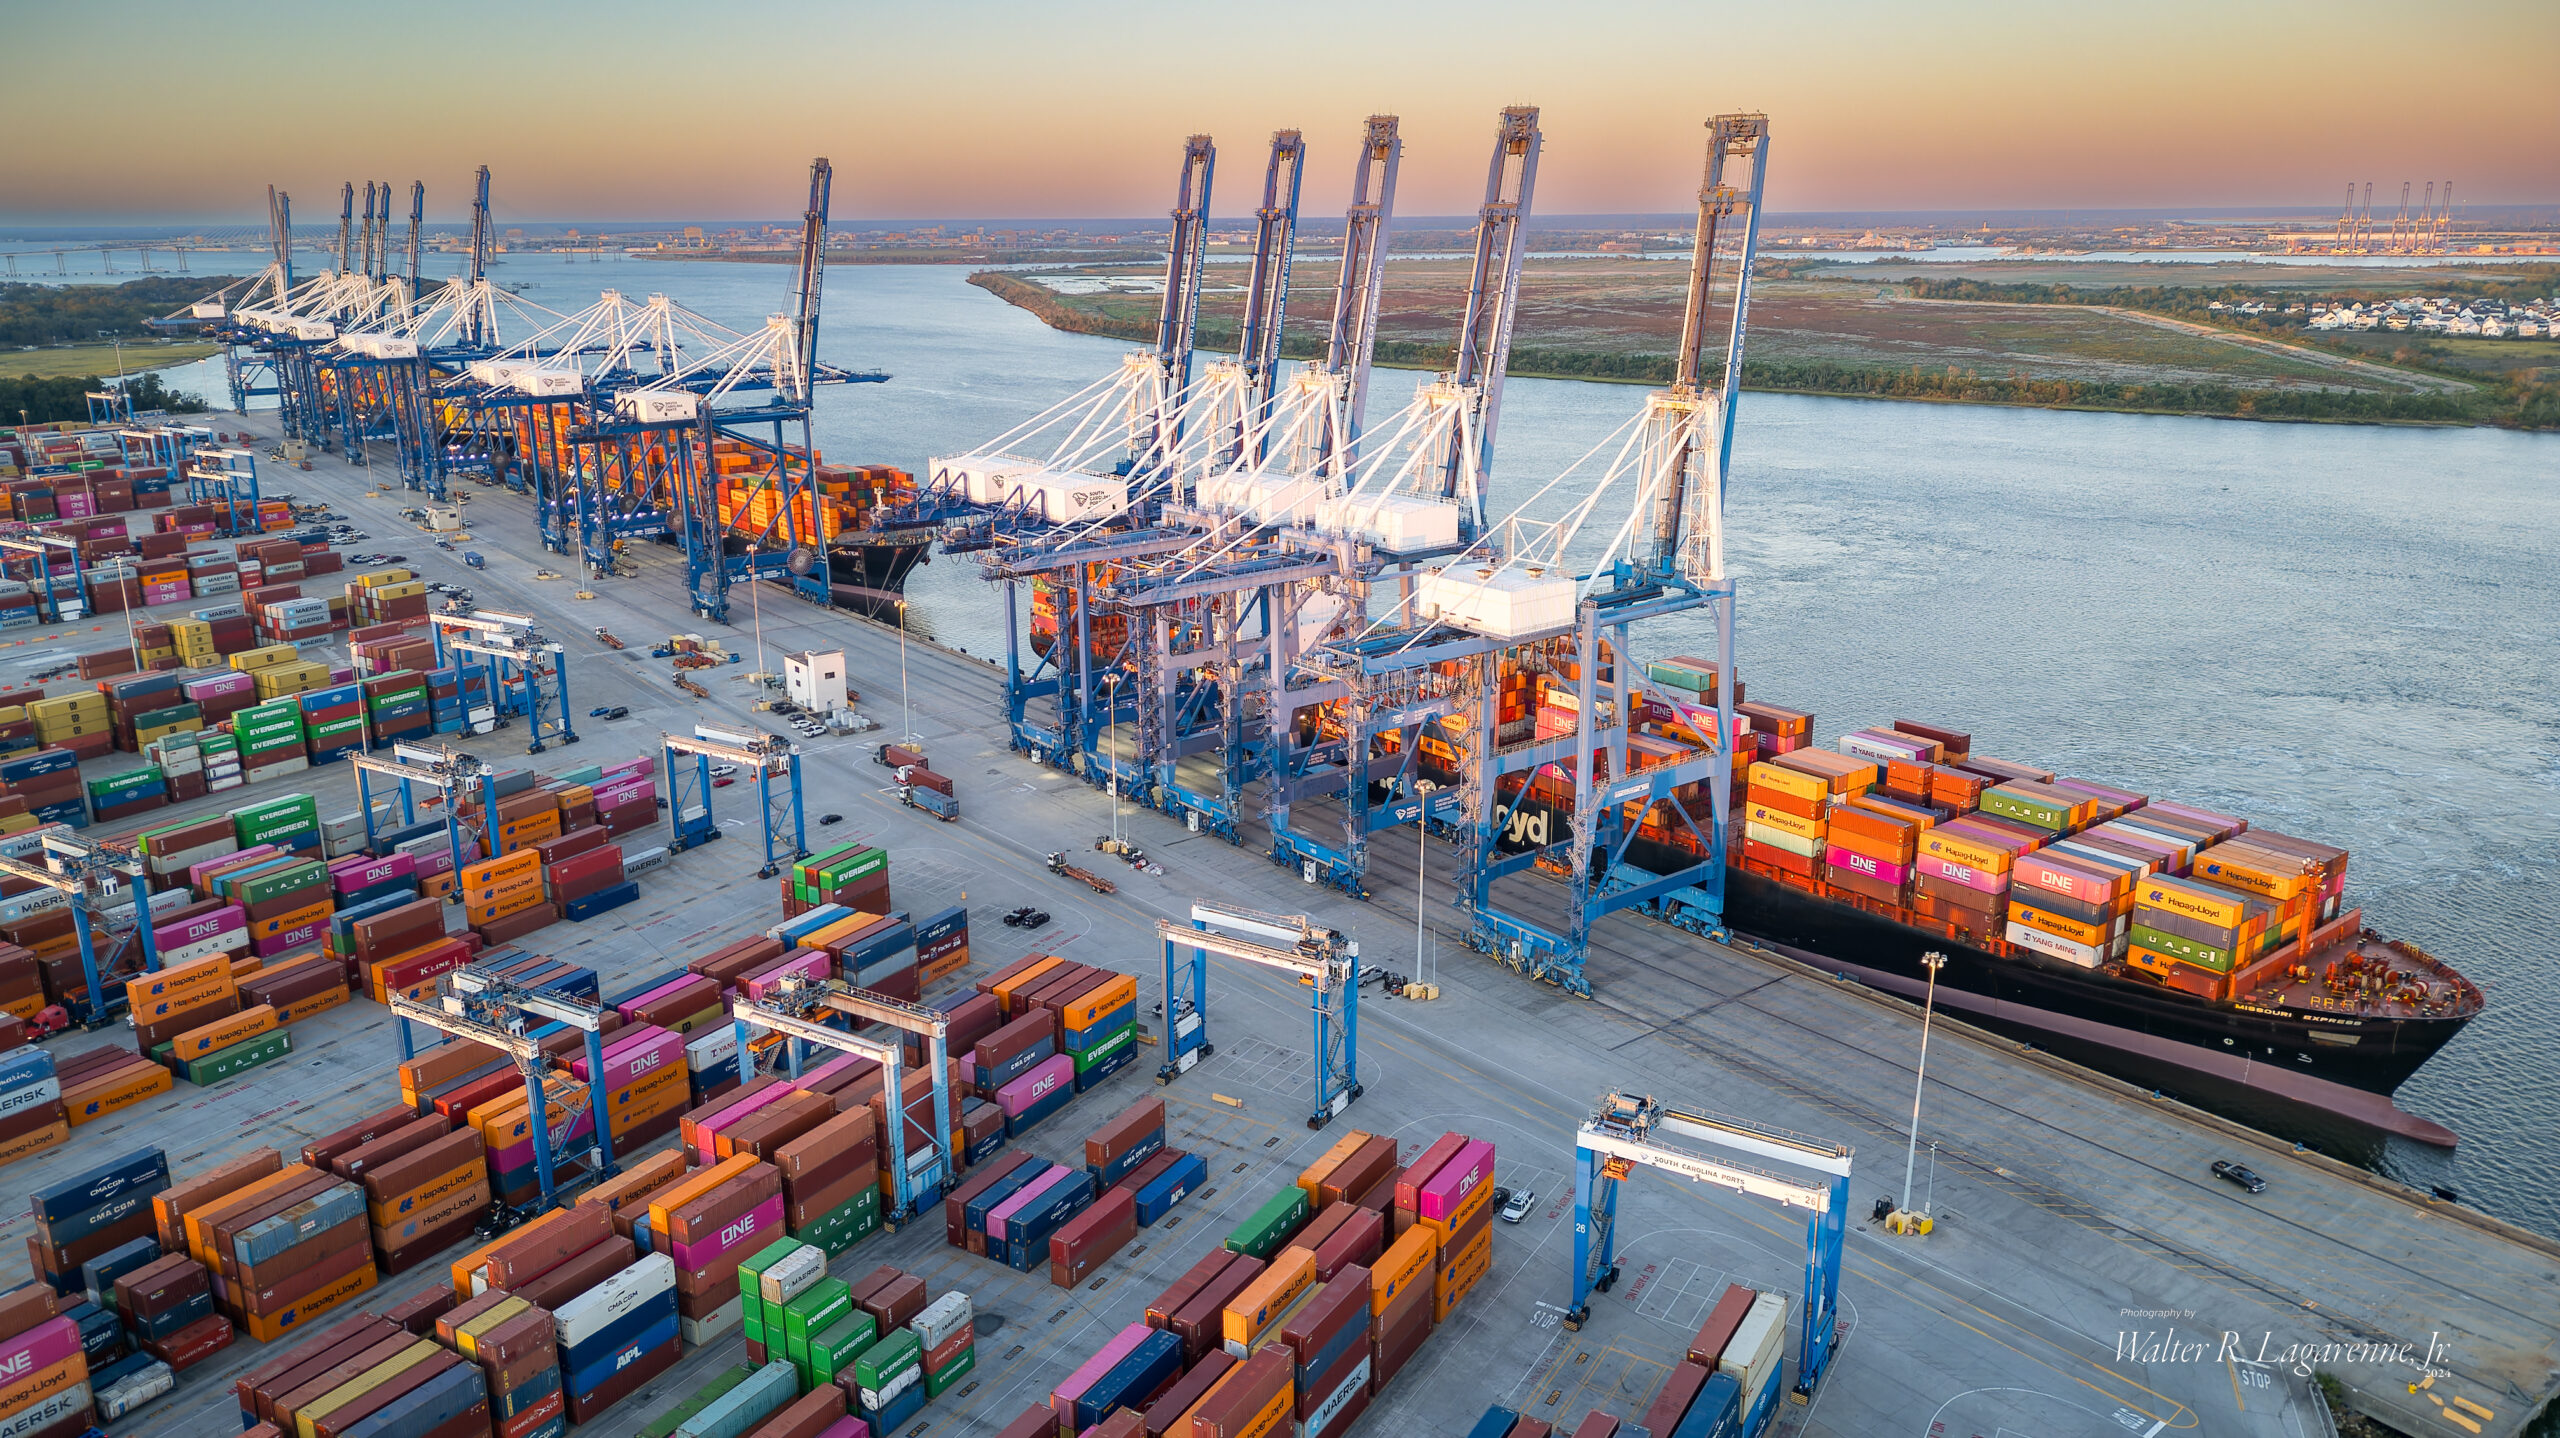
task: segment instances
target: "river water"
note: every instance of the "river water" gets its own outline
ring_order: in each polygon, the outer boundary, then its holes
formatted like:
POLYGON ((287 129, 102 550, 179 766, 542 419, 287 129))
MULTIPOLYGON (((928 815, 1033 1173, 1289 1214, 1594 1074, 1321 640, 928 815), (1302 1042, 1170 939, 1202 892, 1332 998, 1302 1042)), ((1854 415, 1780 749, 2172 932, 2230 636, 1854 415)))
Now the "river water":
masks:
MULTIPOLYGON (((2452 1155, 2393 1141, 2378 1166, 2408 1183, 2452 1185, 2486 1212, 2560 1235, 2560 734, 2560 438, 2494 431, 2277 424, 1750 394, 1741 403, 1728 509, 1742 672, 1755 698, 1814 711, 1821 737, 1905 716, 1971 731, 1981 751, 2227 812, 2352 850, 2349 895, 2376 927, 2449 959, 2483 986, 2489 1011, 2398 1092, 2401 1106, 2451 1124, 2463 1141, 2452 1155)), ((907 466, 983 442, 1107 373, 1124 345, 1054 332, 941 267, 837 266, 829 276, 822 357, 895 378, 822 394, 818 441, 832 459, 907 466)), ((639 295, 662 289, 709 316, 744 327, 785 305, 787 266, 520 258, 493 273, 563 311, 609 284, 639 295)), ((1519 379, 1505 389, 1491 511, 1503 513, 1633 415, 1643 392, 1631 386, 1519 379)), ((993 594, 965 559, 937 558, 910 582, 913 620, 947 642, 990 655, 1002 645, 993 594)), ((1671 620, 1639 645, 1639 655, 1702 652, 1711 640, 1671 620)), ((1397 408, 1421 376, 1381 369, 1370 402, 1373 422, 1397 408)), ((192 366, 169 377, 212 398, 222 393, 218 366, 192 366)), ((1579 496, 1568 483, 1541 510, 1579 496)))

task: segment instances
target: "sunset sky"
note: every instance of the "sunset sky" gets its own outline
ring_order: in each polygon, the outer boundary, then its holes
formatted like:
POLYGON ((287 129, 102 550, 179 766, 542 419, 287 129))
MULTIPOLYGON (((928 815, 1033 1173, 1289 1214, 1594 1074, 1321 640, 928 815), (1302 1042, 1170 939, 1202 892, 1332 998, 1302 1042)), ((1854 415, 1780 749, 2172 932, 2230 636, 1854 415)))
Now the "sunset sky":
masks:
POLYGON ((2112 7, 2009 3, 1617 4, 1304 0, 1289 5, 936 3, 754 4, 349 3, 0 0, 0 223, 255 223, 270 182, 296 194, 298 219, 333 207, 341 179, 426 180, 431 220, 460 218, 473 166, 492 165, 503 221, 778 217, 796 210, 811 155, 835 161, 837 218, 1138 216, 1166 209, 1183 135, 1206 130, 1222 145, 1218 214, 1248 211, 1271 129, 1301 127, 1309 138, 1308 213, 1341 206, 1363 115, 1399 113, 1407 142, 1398 209, 1412 215, 1470 212, 1479 199, 1495 113, 1506 103, 1541 105, 1546 142, 1536 206, 1542 214, 1677 211, 1691 203, 1707 114, 1757 108, 1772 116, 1771 209, 1812 210, 2334 205, 2348 180, 2452 179, 2466 204, 2560 202, 2560 3, 2514 0, 2444 5, 2223 0, 2112 7))

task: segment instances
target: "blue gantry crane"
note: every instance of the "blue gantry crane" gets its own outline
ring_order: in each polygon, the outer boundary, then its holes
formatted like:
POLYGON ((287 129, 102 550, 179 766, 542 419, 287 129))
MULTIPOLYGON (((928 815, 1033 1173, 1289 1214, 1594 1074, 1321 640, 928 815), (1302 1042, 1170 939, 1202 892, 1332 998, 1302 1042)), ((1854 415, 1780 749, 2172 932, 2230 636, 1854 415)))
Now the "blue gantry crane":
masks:
POLYGON ((1273 915, 1205 899, 1192 904, 1189 928, 1174 920, 1158 920, 1164 967, 1166 1041, 1158 1081, 1167 1084, 1215 1051, 1208 1030, 1207 959, 1211 955, 1282 972, 1310 991, 1314 1095, 1307 1126, 1320 1129, 1365 1093, 1358 1074, 1358 997, 1361 973, 1358 942, 1304 916, 1273 915))
POLYGON ((525 1084, 539 1193, 537 1212, 556 1206, 561 1196, 558 1168, 565 1162, 591 1155, 594 1165, 581 1177, 594 1182, 615 1173, 603 1049, 603 1007, 595 1001, 519 985, 469 965, 446 974, 432 1003, 394 995, 390 1001, 401 1062, 417 1056, 412 1025, 490 1048, 513 1062, 525 1084), (544 1050, 543 1037, 564 1028, 582 1035, 588 1075, 583 1081, 544 1050), (574 1089, 576 1102, 563 1105, 555 1118, 553 1101, 561 1089, 574 1089), (591 1116, 585 1140, 572 1143, 579 1113, 591 1116))
POLYGON ((761 1029, 781 1037, 776 1068, 797 1079, 810 1046, 865 1059, 881 1065, 884 1093, 893 1107, 904 1108, 904 1045, 900 1040, 866 1038, 836 1026, 852 1021, 878 1023, 925 1040, 927 1069, 932 1077, 932 1138, 910 1153, 906 1123, 894 1119, 885 1126, 879 1140, 891 1186, 886 1223, 902 1223, 925 1215, 937 1202, 954 1173, 946 1149, 956 1113, 949 1088, 948 1021, 942 1012, 851 986, 839 980, 815 981, 794 977, 772 985, 763 1001, 739 999, 731 1005, 742 1080, 753 1082, 754 1030, 761 1029))
POLYGON ((1794 1398, 1807 1403, 1818 1388, 1841 1338, 1840 1291, 1852 1148, 1736 1117, 1669 1106, 1649 1096, 1620 1091, 1609 1094, 1576 1132, 1575 1233, 1571 1294, 1563 1322, 1575 1331, 1591 1321, 1590 1294, 1607 1291, 1616 1281, 1616 1224, 1619 1190, 1638 1168, 1649 1168, 1803 1209, 1807 1213, 1806 1258, 1794 1398), (1699 1149, 1721 1150, 1812 1175, 1793 1178, 1736 1158, 1703 1153, 1699 1149))
POLYGON ((714 782, 731 776, 713 774, 713 762, 752 769, 757 786, 764 861, 757 877, 774 878, 786 864, 808 856, 798 748, 776 735, 732 732, 697 724, 690 736, 662 733, 662 748, 668 784, 669 849, 676 852, 716 840, 722 833, 713 815, 714 782))

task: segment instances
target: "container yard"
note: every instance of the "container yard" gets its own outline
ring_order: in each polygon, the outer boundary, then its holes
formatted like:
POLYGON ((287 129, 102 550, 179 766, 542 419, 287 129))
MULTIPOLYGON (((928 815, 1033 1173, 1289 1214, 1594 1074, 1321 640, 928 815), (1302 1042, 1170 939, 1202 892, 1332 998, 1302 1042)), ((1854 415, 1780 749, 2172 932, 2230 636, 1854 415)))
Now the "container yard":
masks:
MULTIPOLYGON (((863 378, 814 361, 831 168, 813 164, 790 315, 746 336, 654 300, 649 344, 499 343, 481 171, 471 271, 427 302, 391 273, 387 187, 330 275, 296 284, 290 256, 206 316, 277 405, 209 426, 9 431, 11 621, 29 683, 0 694, 5 1144, 28 1280, 0 1295, 0 1433, 425 1438, 611 1436, 1471 1434, 2328 1431, 2320 1383, 2406 1431, 2522 1432, 2560 1387, 2560 1245, 2171 1100, 2099 1059, 2269 1068, 2290 1099, 2410 1128, 2387 1095, 2483 1004, 2451 966, 2360 926, 2341 849, 2178 800, 1974 752, 1952 716, 1832 723, 1744 696, 1721 511, 1769 131, 1765 115, 1712 119, 1678 379, 1646 397, 1561 520, 1493 504, 1495 422, 1542 140, 1535 107, 1501 111, 1452 370, 1358 442, 1400 142, 1392 115, 1363 127, 1332 347, 1284 391, 1277 355, 1304 137, 1273 135, 1239 356, 1192 369, 1214 142, 1185 141, 1158 343, 1019 432, 908 468, 828 465, 809 437, 813 386, 863 378), (971 658, 867 623, 928 537, 978 561, 1009 616, 1002 659, 971 658), (800 689, 784 707, 732 628, 742 598, 800 689), (1710 625, 1715 655, 1635 660, 1658 620, 1710 625)), ((641 323, 610 291, 576 333, 641 323)))
MULTIPOLYGON (((966 942, 915 962, 918 998, 983 1024, 1050 958, 1128 977, 1135 1063, 1074 1094, 1073 1059, 1109 1012, 1068 1030, 1064 999, 1022 1038, 972 1041, 1002 1091, 1063 1055, 1065 1103, 1008 1136, 1046 1093, 963 1135, 961 1178, 931 1215, 881 1233, 862 1207, 832 1233, 808 1221, 845 1186, 845 1161, 883 1171, 880 1114, 795 1098, 827 1088, 814 1056, 758 1127, 662 1132, 701 1106, 651 1111, 639 1051, 606 1049, 618 1176, 593 1186, 577 1232, 529 1224, 505 1254, 467 1233, 419 1254, 397 1244, 399 1215, 263 1191, 316 1227, 285 1259, 357 1233, 345 1295, 271 1340, 214 1305, 209 1273, 182 1244, 106 1283, 129 1339, 108 1334, 89 1373, 114 1375, 122 1347, 189 1359, 155 1398, 110 1377, 116 1434, 184 1434, 239 1423, 243 1387, 270 1412, 294 1366, 348 1374, 408 1412, 545 1413, 544 1385, 595 1433, 675 1432, 709 1411, 741 1424, 837 1422, 863 1395, 923 1403, 896 1431, 1013 1432, 1028 1408, 1080 1403, 1099 1377, 1180 1362, 1172 1398, 1206 1392, 1232 1305, 1200 1303, 1301 1246, 1313 1294, 1366 1267, 1376 1336, 1415 1344, 1351 1431, 1471 1431, 1493 1405, 1570 1433, 1596 1409, 1638 1426, 1666 1400, 1735 1403, 1766 1356, 1711 1332, 1745 1292, 1784 1301, 1786 1385, 1801 1336, 1805 1243, 1788 1212, 1756 1198, 1645 1173, 1628 1180, 1617 1217, 1619 1279, 1571 1332, 1575 1132, 1635 1073, 1658 1095, 1845 1142, 1871 1167, 1850 1194, 1837 1351, 1811 1404, 1777 1403, 1772 1432, 1872 1433, 1908 1423, 1914 1393, 1976 1429, 2118 1421, 2276 1434, 2313 1421, 2305 1378, 2275 1360, 2298 1345, 2409 1343, 2396 1358, 2319 1362, 2422 1432, 2442 1399, 2480 1404, 2482 1432, 2515 1432, 2551 1389, 2551 1244, 1938 1017, 1929 1091, 1934 1232, 1897 1238, 1866 1214, 1902 1141, 1918 1019, 1908 1005, 1633 915, 1610 919, 1596 939, 1594 1001, 1453 957, 1434 1002, 1369 1001, 1359 1032, 1362 1097, 1323 1131, 1306 1128, 1306 997, 1279 973, 1216 962, 1216 1052, 1168 1086, 1152 1083, 1163 969, 1155 925, 1207 895, 1332 923, 1399 968, 1412 941, 1411 877, 1386 862, 1365 905, 1158 815, 1131 826, 1165 873, 1124 870, 1107 896, 1047 872, 1047 853, 1086 850, 1109 825, 1107 794, 1011 754, 983 661, 910 643, 916 750, 978 806, 956 825, 902 805, 874 734, 803 743, 806 804, 846 815, 813 849, 881 850, 885 871, 838 859, 758 880, 752 803, 721 811, 731 838, 655 862, 621 908, 522 934, 514 946, 578 970, 687 1050, 720 1037, 718 980, 668 976, 886 877, 901 912, 964 911, 966 942), (1409 1166, 1450 1133, 1492 1149, 1492 1183, 1536 1194, 1525 1221, 1485 1227, 1481 1275, 1419 1341, 1395 1328, 1394 1198, 1376 1220, 1297 1187, 1354 1133, 1377 1134, 1409 1166), (776 1175, 699 1213, 777 1214, 783 1236, 730 1254, 745 1268, 785 1241, 829 1250, 819 1299, 781 1298, 781 1357, 677 1272, 635 1261, 634 1229, 697 1220, 633 1201, 726 1164, 776 1175), (908 1278, 942 1343, 884 1355, 862 1382, 863 1285, 885 1268, 908 1278), (992 1255, 990 1191, 1075 1183, 1027 1225, 1016 1265, 992 1255), (628 1329, 635 1381, 582 1388, 573 1361, 628 1329), (554 1352, 512 1348, 507 1313, 553 1313, 554 1352), (2240 1158, 2270 1180, 2256 1197, 2215 1181, 2213 1159, 2240 1158), (802 1382, 789 1333, 852 1302, 852 1312, 819 1325, 802 1382), (484 1272, 521 1254, 548 1269, 510 1289, 484 1272), (2225 1329, 2242 1334, 2247 1364, 2214 1361, 2225 1329), (1053 915, 1029 933, 1000 922, 1022 905, 1053 915), (948 1323, 966 1305, 966 1374, 948 1323), (851 1354, 856 1382, 819 1377, 851 1354)), ((291 1050, 234 1076, 165 1080, 8 1167, 29 1195, 142 1159, 163 1205, 351 1166, 366 1203, 399 1188, 429 1235, 506 1179, 482 1127, 417 1119, 390 1013, 370 978, 362 991, 276 1028, 291 1050)), ((587 724, 578 749, 527 757, 521 725, 455 742, 504 769, 626 763, 699 722, 752 732, 753 689, 719 676, 703 701, 674 688, 666 663, 572 638, 563 648, 580 704, 628 706, 626 720, 587 724)), ((563 635, 643 635, 683 592, 682 568, 665 564, 587 601, 524 579, 542 558, 533 526, 480 520, 481 597, 563 635)), ((776 605, 769 643, 843 650, 858 688, 896 682, 896 635, 812 608, 776 605)), ((328 458, 292 479, 300 502, 328 501, 378 535, 399 533, 398 498, 328 458)), ((135 1032, 119 1025, 44 1041, 60 1068, 99 1053, 139 1070, 135 1032)), ((341 760, 292 774, 322 823, 355 808, 356 777, 341 760)), ((207 793, 145 823, 225 815, 239 796, 207 793)), ((649 824, 613 837, 631 855, 668 832, 653 804, 649 824)), ((53 1219, 18 1211, 12 1235, 54 1242, 53 1219)), ((121 635, 44 625, 76 651, 121 635)), ((523 501, 489 491, 474 506, 503 514, 523 501)), ((860 929, 824 936, 844 964, 860 929)), ((382 975, 429 992, 435 976, 382 975)), ((1424 921, 1448 945, 1451 915, 1424 921)))

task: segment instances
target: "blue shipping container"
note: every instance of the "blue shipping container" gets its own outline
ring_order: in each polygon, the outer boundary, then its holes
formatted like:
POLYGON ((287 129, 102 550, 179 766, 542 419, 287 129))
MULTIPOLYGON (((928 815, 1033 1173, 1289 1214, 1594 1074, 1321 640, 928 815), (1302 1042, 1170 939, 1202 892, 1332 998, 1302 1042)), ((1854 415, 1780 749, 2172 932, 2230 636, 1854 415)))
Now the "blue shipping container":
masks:
POLYGON ((1182 1199, 1198 1189, 1206 1181, 1205 1161, 1198 1154, 1186 1154, 1165 1171, 1140 1189, 1135 1197, 1137 1220, 1143 1226, 1152 1225, 1182 1199))

